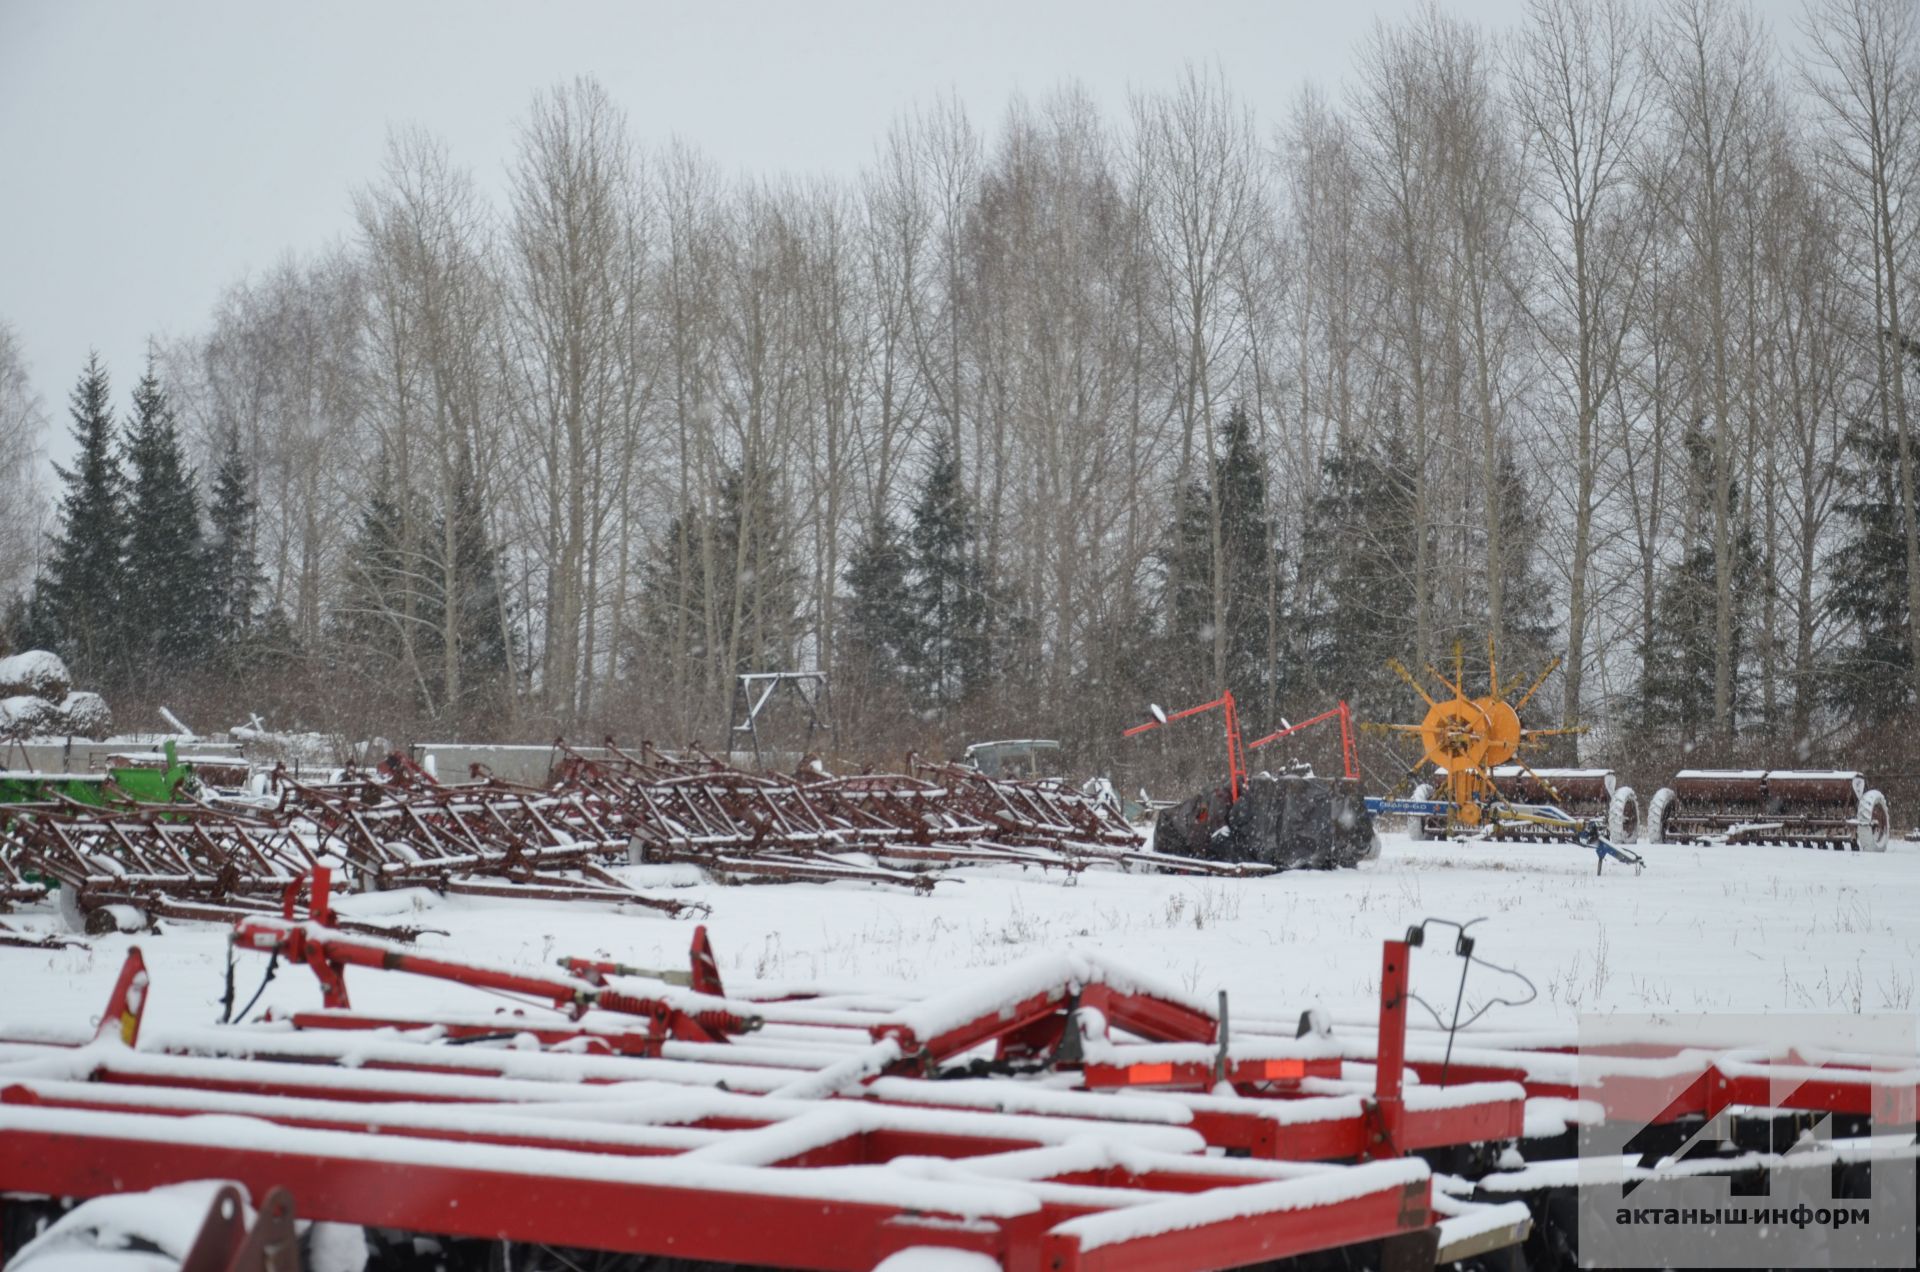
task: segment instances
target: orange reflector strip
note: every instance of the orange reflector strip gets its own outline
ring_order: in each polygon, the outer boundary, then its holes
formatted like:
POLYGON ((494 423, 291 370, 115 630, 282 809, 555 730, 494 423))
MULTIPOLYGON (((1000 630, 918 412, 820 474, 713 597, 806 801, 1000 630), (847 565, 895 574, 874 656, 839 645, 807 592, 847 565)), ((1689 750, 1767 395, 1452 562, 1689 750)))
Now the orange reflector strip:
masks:
POLYGON ((1304 1060, 1269 1059, 1263 1062, 1260 1067, 1261 1074, 1268 1079, 1299 1079, 1305 1077, 1306 1067, 1304 1060))
POLYGON ((1128 1066, 1126 1073, 1127 1083, 1134 1084, 1169 1082, 1173 1078, 1173 1066, 1170 1062, 1160 1064, 1137 1064, 1128 1066))

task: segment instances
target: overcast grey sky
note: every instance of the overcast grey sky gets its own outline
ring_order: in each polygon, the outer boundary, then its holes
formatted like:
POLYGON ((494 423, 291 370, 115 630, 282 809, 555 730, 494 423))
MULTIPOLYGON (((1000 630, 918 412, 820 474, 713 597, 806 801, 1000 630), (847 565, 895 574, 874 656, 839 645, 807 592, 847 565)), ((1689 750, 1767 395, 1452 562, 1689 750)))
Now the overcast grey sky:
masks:
MULTIPOLYGON (((1355 46, 1377 18, 1404 15, 1415 0, 1039 0, 938 4, 820 0, 809 3, 251 3, 0 0, 0 319, 16 325, 53 423, 55 453, 65 453, 65 396, 91 348, 109 361, 119 402, 140 368, 148 335, 185 335, 203 326, 219 293, 237 278, 350 233, 350 191, 375 176, 390 124, 419 124, 440 135, 489 188, 499 187, 519 118, 534 90, 580 74, 596 76, 628 111, 635 136, 649 144, 677 135, 704 148, 726 168, 751 174, 857 170, 896 114, 951 89, 989 129, 1015 90, 1037 95, 1076 78, 1117 111, 1130 87, 1165 88, 1189 61, 1215 61, 1270 126, 1309 80, 1337 88, 1355 46)), ((1525 0, 1453 0, 1448 10, 1504 29, 1522 13, 1525 0)), ((1790 27, 1797 0, 1752 0, 1777 27, 1790 27)))

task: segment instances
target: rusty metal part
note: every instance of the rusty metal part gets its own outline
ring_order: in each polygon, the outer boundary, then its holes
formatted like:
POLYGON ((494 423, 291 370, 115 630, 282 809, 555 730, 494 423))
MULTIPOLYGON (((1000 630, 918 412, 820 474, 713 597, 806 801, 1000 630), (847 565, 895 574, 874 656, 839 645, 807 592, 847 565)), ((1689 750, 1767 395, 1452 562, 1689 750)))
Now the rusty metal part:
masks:
POLYGON ((1148 866, 1190 873, 1221 873, 1204 863, 1170 861, 1145 851, 1142 837, 1111 804, 1055 780, 991 779, 968 765, 911 762, 909 774, 830 775, 814 764, 794 776, 747 773, 696 747, 672 757, 644 741, 637 752, 624 750, 610 739, 591 756, 557 742, 560 757, 549 790, 578 793, 606 823, 624 833, 636 861, 692 863, 727 883, 764 879, 869 882, 926 889, 949 867, 998 864, 1075 874, 1091 865, 1148 866))
POLYGON ((1649 837, 1659 842, 1781 843, 1831 847, 1883 849, 1891 830, 1885 797, 1870 789, 1862 773, 1839 770, 1683 770, 1657 795, 1649 813, 1649 837))

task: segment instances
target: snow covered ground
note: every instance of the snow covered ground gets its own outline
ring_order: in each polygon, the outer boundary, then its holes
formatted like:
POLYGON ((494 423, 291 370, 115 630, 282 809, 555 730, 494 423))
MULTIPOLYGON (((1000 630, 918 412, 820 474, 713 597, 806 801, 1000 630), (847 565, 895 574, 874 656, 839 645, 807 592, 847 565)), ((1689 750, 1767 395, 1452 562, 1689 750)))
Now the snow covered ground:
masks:
MULTIPOLYGON (((1373 1018, 1382 940, 1427 917, 1477 919, 1478 957, 1525 973, 1538 992, 1525 1006, 1494 1006, 1480 1029, 1569 1027, 1585 1012, 1868 1012, 1913 1009, 1920 958, 1920 845, 1897 840, 1885 855, 1788 848, 1649 846, 1643 875, 1613 864, 1597 878, 1591 853, 1570 846, 1426 844, 1388 833, 1380 859, 1351 870, 1228 882, 1090 870, 1071 884, 1059 876, 998 870, 958 870, 927 896, 852 884, 720 887, 678 867, 628 867, 633 882, 711 904, 708 928, 730 988, 758 981, 927 992, 965 983, 971 974, 1043 950, 1092 949, 1206 994, 1226 988, 1235 1017, 1289 1017, 1318 1004, 1338 1022, 1373 1018)), ((0 949, 0 1027, 74 1031, 98 1018, 128 944, 140 944, 154 976, 148 1021, 173 1027, 217 1020, 225 979, 225 930, 209 924, 167 924, 163 935, 92 937, 90 950, 0 949)), ((606 957, 645 967, 685 969, 691 923, 582 905, 452 899, 411 892, 346 898, 345 910, 445 930, 419 945, 548 969, 562 956, 606 957)), ((501 1007, 500 999, 438 982, 350 969, 354 1006, 373 1010, 501 1007)), ((1414 959, 1415 989, 1445 1011, 1461 969, 1445 939, 1414 959)), ((306 969, 282 967, 255 1009, 318 1006, 319 987, 306 969)), ((1476 965, 1467 986, 1468 1008, 1492 998, 1526 999, 1527 985, 1476 965)), ((265 960, 242 953, 235 975, 243 1003, 260 983, 265 960)), ((52 907, 5 916, 16 931, 57 931, 52 907)))

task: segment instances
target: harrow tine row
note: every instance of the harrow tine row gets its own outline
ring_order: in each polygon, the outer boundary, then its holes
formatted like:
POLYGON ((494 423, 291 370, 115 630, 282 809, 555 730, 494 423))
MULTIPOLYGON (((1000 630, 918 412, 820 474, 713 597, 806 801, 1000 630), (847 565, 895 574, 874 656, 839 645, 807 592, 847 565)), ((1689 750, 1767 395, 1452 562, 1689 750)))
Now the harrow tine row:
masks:
POLYGON ((362 888, 426 887, 443 893, 581 901, 643 907, 672 915, 705 908, 642 893, 604 867, 627 856, 627 837, 605 824, 582 793, 536 791, 495 782, 445 787, 417 769, 391 760, 377 776, 351 772, 335 783, 300 782, 276 772, 280 802, 272 806, 211 802, 183 793, 177 803, 88 805, 69 800, 9 805, 0 818, 0 909, 44 900, 56 886, 91 926, 112 927, 127 917, 104 915, 111 906, 145 917, 224 922, 272 910, 289 887, 318 864, 341 868, 362 888))
POLYGON ((340 869, 357 888, 423 887, 448 894, 612 903, 677 915, 705 907, 644 894, 606 868, 619 863, 689 863, 721 882, 860 882, 927 891, 960 866, 999 866, 1062 872, 1069 880, 1090 866, 1232 876, 1271 872, 1272 867, 1153 854, 1113 804, 1051 780, 994 780, 965 765, 910 762, 911 773, 832 776, 814 766, 795 776, 747 773, 697 748, 673 757, 644 742, 636 753, 612 744, 591 758, 561 744, 559 763, 547 788, 531 788, 490 778, 448 785, 401 754, 327 782, 296 779, 280 768, 269 779, 277 804, 212 803, 184 793, 178 803, 87 805, 68 800, 9 806, 0 822, 0 908, 44 900, 56 884, 89 916, 112 905, 146 916, 227 920, 271 908, 290 883, 318 864, 340 869))
POLYGON ((749 774, 693 747, 686 757, 669 757, 645 742, 636 755, 609 741, 592 757, 562 743, 550 790, 578 793, 629 839, 635 861, 692 863, 725 880, 853 879, 930 889, 949 867, 972 865, 1007 865, 1077 873, 1094 864, 1195 873, 1271 873, 1148 853, 1142 836, 1113 805, 1052 780, 995 780, 966 765, 910 762, 912 773, 832 776, 815 767, 794 776, 749 774), (849 853, 873 858, 877 865, 858 864, 849 853))

